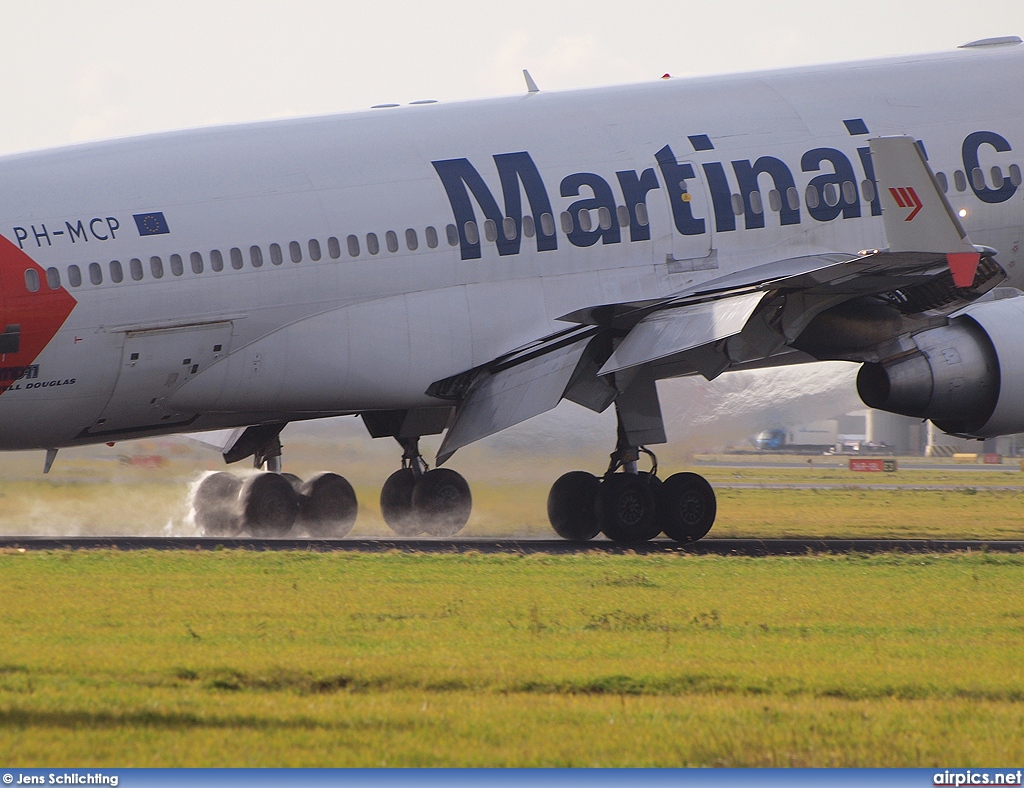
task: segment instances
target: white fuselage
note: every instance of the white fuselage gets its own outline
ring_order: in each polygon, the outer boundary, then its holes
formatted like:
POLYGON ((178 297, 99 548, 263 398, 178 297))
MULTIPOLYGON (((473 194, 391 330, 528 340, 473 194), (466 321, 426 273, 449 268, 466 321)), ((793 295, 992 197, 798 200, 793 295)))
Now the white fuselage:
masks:
POLYGON ((1015 286, 1023 221, 1019 169, 1024 162, 1024 46, 1003 46, 892 60, 467 102, 380 109, 354 114, 178 132, 14 156, 0 160, 0 232, 13 248, 1 261, 6 325, 51 320, 55 332, 38 354, 2 356, 9 386, 0 397, 0 449, 46 448, 154 434, 436 404, 426 388, 566 326, 556 318, 588 306, 657 297, 755 265, 805 255, 882 247, 883 225, 863 187, 871 178, 866 150, 869 136, 912 135, 923 142, 932 169, 948 181, 948 198, 974 242, 993 247, 1015 286), (74 299, 63 322, 48 313, 58 290, 74 299), (487 223, 488 192, 505 222, 487 223), (39 291, 24 274, 29 259, 38 265, 39 291), (820 194, 815 207, 808 202, 808 185, 820 194))

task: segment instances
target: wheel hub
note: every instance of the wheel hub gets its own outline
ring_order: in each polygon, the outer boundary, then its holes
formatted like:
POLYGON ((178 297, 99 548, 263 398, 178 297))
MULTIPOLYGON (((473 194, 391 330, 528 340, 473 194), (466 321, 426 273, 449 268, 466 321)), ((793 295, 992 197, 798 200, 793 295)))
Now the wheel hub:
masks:
POLYGON ((635 527, 643 519, 645 512, 644 501, 633 490, 627 490, 619 498, 617 509, 619 520, 622 524, 628 527, 635 527))
POLYGON ((683 522, 689 526, 695 525, 701 521, 705 515, 706 508, 703 500, 700 495, 694 493, 690 493, 683 496, 679 503, 680 517, 683 522))

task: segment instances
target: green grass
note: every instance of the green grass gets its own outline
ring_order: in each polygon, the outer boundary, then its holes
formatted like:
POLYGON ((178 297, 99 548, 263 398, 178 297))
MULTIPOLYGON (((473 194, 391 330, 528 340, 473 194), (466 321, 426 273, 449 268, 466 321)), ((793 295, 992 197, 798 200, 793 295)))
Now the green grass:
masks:
POLYGON ((1024 555, 864 556, 755 559, 679 556, 465 556, 215 552, 98 552, 0 553, 0 761, 28 765, 736 765, 983 765, 1024 759, 1024 596, 1024 555))

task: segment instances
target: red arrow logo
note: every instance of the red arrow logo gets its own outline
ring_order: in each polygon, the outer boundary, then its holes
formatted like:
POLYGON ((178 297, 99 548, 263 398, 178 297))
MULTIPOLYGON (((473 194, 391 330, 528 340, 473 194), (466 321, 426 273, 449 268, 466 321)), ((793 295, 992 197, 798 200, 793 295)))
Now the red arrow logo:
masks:
POLYGON ((57 333, 76 305, 76 300, 62 287, 51 289, 45 270, 34 262, 29 256, 4 237, 0 235, 0 325, 9 342, 13 339, 11 347, 0 355, 0 395, 10 389, 16 378, 15 370, 23 370, 34 363, 39 355, 57 333), (30 280, 34 281, 34 287, 29 289, 30 280))
POLYGON ((900 187, 898 188, 890 188, 889 190, 898 206, 902 208, 913 208, 912 212, 906 217, 905 221, 912 221, 923 207, 923 205, 913 187, 900 187))

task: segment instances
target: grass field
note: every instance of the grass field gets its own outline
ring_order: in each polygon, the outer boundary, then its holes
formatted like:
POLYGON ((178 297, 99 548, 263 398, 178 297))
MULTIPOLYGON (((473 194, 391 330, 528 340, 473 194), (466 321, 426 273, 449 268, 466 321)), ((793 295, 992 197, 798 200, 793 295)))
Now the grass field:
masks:
POLYGON ((756 559, 681 556, 574 556, 563 557, 309 554, 7 551, 0 556, 0 761, 13 765, 860 765, 984 765, 1024 760, 1024 595, 1024 555, 865 556, 756 559))

